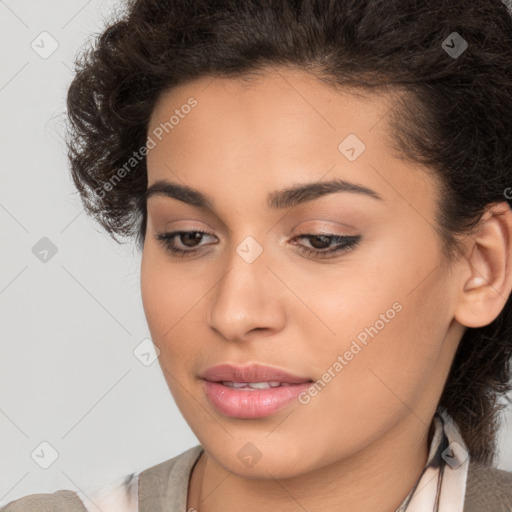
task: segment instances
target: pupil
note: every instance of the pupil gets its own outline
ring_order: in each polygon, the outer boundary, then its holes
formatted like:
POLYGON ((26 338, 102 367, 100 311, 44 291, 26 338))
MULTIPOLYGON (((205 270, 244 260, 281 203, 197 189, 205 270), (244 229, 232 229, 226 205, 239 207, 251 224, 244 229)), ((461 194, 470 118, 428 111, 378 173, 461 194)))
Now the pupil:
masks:
MULTIPOLYGON (((182 234, 182 242, 184 236, 186 240, 194 242, 195 241, 200 241, 202 234, 198 232, 190 232, 182 234)), ((187 245, 187 243, 184 244, 187 245)))
POLYGON ((310 242, 312 246, 319 249, 324 248, 326 244, 328 247, 329 237, 324 235, 319 235, 317 236, 312 237, 310 242), (320 248, 315 242, 315 240, 323 240, 324 243, 320 242, 320 248))

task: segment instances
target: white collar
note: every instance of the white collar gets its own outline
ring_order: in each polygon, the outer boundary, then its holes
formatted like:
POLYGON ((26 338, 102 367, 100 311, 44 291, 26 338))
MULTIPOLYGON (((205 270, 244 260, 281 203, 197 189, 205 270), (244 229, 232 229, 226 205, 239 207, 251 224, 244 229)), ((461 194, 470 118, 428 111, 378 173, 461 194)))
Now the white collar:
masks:
POLYGON ((467 477, 470 457, 466 445, 463 440, 456 424, 445 409, 440 407, 433 418, 435 430, 431 443, 426 465, 416 484, 395 512, 463 512, 467 477))

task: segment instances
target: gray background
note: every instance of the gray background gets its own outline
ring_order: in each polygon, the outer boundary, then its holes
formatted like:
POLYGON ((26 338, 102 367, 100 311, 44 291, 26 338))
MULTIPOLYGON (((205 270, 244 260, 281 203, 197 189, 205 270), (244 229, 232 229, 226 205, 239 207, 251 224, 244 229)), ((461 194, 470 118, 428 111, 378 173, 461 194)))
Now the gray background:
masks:
MULTIPOLYGON (((84 212, 69 175, 63 138, 66 91, 72 77, 72 59, 85 42, 100 32, 118 1, 0 1, 0 49, 2 61, 0 80, 0 147, 1 163, 0 216, 2 227, 0 292, 2 337, 0 348, 0 506, 29 493, 48 492, 66 488, 74 490, 95 510, 86 497, 99 486, 172 457, 198 442, 175 406, 157 362, 147 366, 133 352, 150 335, 143 312, 139 283, 140 256, 132 244, 117 245, 84 212), (59 455, 47 469, 41 468, 52 461, 53 448, 59 455), (58 48, 48 56, 53 44, 58 48)), ((512 471, 512 407, 508 407, 501 429, 499 467, 512 471)))

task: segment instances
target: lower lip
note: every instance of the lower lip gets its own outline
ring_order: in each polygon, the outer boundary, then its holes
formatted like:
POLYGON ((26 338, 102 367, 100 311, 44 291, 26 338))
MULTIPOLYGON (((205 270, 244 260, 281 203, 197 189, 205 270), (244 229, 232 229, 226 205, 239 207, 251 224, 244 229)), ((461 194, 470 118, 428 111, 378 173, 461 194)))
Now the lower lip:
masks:
POLYGON ((213 382, 204 380, 205 391, 209 400, 218 411, 230 417, 247 418, 259 418, 271 415, 295 400, 299 394, 305 391, 311 386, 312 382, 307 382, 303 383, 264 389, 244 390, 237 389, 223 385, 219 382, 213 382))

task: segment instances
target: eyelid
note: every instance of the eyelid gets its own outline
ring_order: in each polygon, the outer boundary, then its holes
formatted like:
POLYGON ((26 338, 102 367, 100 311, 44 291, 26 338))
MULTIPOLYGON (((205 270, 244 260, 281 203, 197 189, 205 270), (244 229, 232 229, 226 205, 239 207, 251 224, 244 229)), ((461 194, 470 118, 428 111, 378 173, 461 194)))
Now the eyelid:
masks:
POLYGON ((160 232, 167 232, 184 231, 188 232, 193 231, 203 231, 212 236, 218 236, 213 234, 216 232, 223 234, 224 230, 208 223, 203 220, 189 219, 178 219, 180 220, 170 221, 164 223, 162 229, 155 229, 155 231, 160 232))
MULTIPOLYGON (((357 224, 360 228, 362 211, 353 207, 350 203, 346 204, 332 203, 332 196, 325 196, 308 205, 304 204, 291 209, 283 216, 283 212, 276 212, 277 218, 275 222, 271 222, 271 227, 263 232, 267 233, 274 230, 283 222, 284 230, 291 230, 291 224, 298 226, 311 223, 326 223, 340 226, 344 231, 339 235, 355 233, 360 230, 353 224, 343 222, 336 217, 347 217, 351 219, 357 219, 357 224), (314 219, 315 216, 331 217, 331 219, 314 219), (328 201, 323 205, 322 201, 328 201), (309 217, 306 221, 303 217, 309 217)), ((209 230, 228 236, 234 236, 234 231, 220 218, 212 212, 200 212, 194 207, 183 203, 179 203, 179 208, 184 208, 184 211, 167 210, 169 202, 164 198, 162 206, 154 206, 154 216, 155 220, 160 217, 165 218, 167 211, 169 217, 178 216, 177 222, 199 222, 199 229, 204 229, 204 225, 209 230)), ((164 224, 164 228, 159 231, 170 231, 168 224, 176 221, 170 221, 164 224)), ((191 231, 188 224, 183 230, 191 231)), ((305 229, 317 231, 317 227, 309 228, 305 229)), ((329 230, 328 234, 334 234, 330 228, 325 228, 329 230)), ((158 200, 160 196, 153 196, 152 199, 158 200)), ((182 228, 173 226, 172 231, 182 228)), ((148 216, 153 218, 148 207, 148 216)))
POLYGON ((158 196, 152 196, 151 200, 155 200, 150 208, 148 200, 147 214, 148 220, 154 227, 156 231, 163 232, 180 230, 189 231, 196 228, 195 223, 198 223, 197 229, 206 229, 220 233, 232 235, 232 230, 219 218, 212 212, 203 212, 192 206, 181 202, 177 205, 169 205, 169 200, 158 196), (164 226, 160 229, 156 229, 157 226, 164 226), (184 228, 180 226, 184 222, 184 228))
POLYGON ((327 221, 323 220, 321 221, 309 221, 299 224, 293 231, 293 236, 304 234, 310 234, 332 236, 349 236, 357 234, 359 231, 352 226, 347 224, 335 221, 327 221))

